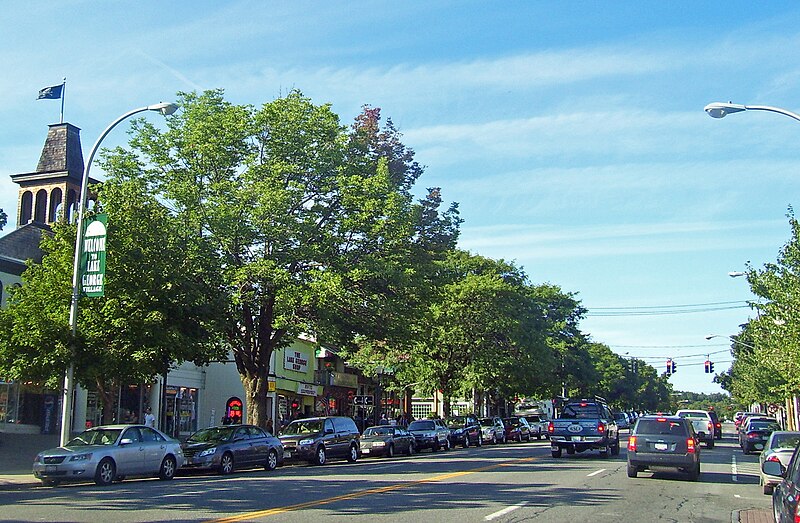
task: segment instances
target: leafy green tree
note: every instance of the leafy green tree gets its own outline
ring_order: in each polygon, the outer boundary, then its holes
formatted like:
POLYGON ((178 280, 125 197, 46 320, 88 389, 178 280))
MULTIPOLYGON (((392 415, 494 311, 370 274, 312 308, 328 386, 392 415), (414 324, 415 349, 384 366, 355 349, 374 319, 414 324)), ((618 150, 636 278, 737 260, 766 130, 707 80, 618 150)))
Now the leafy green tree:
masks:
POLYGON ((7 214, 2 210, 4 209, 0 209, 0 231, 4 228, 7 223, 7 214))
POLYGON ((112 179, 99 188, 98 196, 102 210, 109 215, 104 298, 80 298, 77 337, 73 344, 68 318, 71 295, 72 258, 75 241, 75 226, 61 222, 54 224, 53 235, 44 235, 41 245, 44 255, 42 264, 30 264, 22 276, 23 285, 14 292, 8 307, 0 312, 0 372, 13 378, 44 383, 55 389, 70 362, 74 362, 76 381, 99 392, 104 404, 104 421, 110 421, 114 393, 121 383, 150 381, 156 375, 165 373, 172 364, 188 361, 202 364, 225 354, 215 333, 221 329, 215 323, 222 314, 222 303, 209 298, 219 286, 217 272, 206 260, 210 252, 208 244, 199 237, 191 234, 155 199, 146 195, 142 183, 112 179))
POLYGON ((439 220, 422 218, 426 214, 438 214, 438 200, 430 194, 423 204, 415 204, 409 192, 421 170, 393 127, 380 128, 377 111, 367 108, 349 131, 327 105, 315 105, 297 90, 257 108, 227 103, 221 90, 179 94, 182 110, 168 120, 168 130, 162 131, 142 120, 135 122, 132 153, 142 163, 119 165, 125 176, 144 179, 152 192, 170 205, 178 219, 213 244, 223 280, 222 290, 229 307, 226 340, 231 349, 245 390, 249 420, 257 424, 265 424, 270 358, 275 349, 286 346, 300 333, 314 333, 319 340, 345 346, 361 335, 374 340, 398 339, 405 330, 386 318, 403 318, 406 284, 414 272, 410 261, 421 252, 415 245, 439 241, 447 243, 457 231, 457 208, 451 207, 439 220))

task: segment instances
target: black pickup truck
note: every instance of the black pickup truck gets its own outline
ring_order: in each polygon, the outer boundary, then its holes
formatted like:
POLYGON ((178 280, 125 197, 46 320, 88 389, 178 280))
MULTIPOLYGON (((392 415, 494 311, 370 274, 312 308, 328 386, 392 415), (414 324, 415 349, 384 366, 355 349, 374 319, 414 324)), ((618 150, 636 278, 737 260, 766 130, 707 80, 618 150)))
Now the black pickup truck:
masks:
POLYGON ((607 405, 603 402, 598 400, 575 400, 567 402, 564 406, 560 417, 550 422, 548 426, 548 432, 551 444, 551 451, 553 458, 561 457, 564 448, 568 454, 590 450, 599 450, 602 456, 618 455, 620 450, 618 427, 614 417, 607 405))

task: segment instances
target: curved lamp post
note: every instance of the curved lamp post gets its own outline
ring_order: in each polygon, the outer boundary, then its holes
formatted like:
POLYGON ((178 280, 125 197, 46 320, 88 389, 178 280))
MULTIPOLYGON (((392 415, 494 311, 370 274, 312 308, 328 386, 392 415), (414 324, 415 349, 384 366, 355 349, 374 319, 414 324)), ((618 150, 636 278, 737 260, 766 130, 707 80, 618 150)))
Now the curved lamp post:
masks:
POLYGON ((752 105, 748 105, 718 102, 714 102, 705 106, 704 110, 713 118, 722 118, 729 114, 750 110, 756 110, 773 112, 787 116, 795 120, 800 121, 800 116, 796 113, 780 108, 771 106, 752 105))
MULTIPOLYGON (((122 115, 112 122, 103 132, 93 146, 87 159, 81 181, 81 193, 79 203, 77 229, 73 268, 72 287, 72 293, 69 319, 73 341, 77 332, 78 305, 80 294, 80 263, 84 233, 83 227, 88 191, 89 172, 94 157, 102 141, 116 125, 134 114, 147 111, 154 111, 159 112, 163 115, 171 115, 178 109, 178 105, 174 103, 159 103, 132 110, 122 115)), ((64 445, 69 441, 72 419, 72 398, 74 386, 74 364, 71 360, 65 377, 64 394, 62 405, 62 419, 60 445, 64 445)))
POLYGON ((713 335, 709 335, 705 336, 705 340, 710 340, 714 338, 726 338, 736 343, 752 349, 757 350, 755 346, 749 344, 741 341, 731 336, 715 334, 713 335))

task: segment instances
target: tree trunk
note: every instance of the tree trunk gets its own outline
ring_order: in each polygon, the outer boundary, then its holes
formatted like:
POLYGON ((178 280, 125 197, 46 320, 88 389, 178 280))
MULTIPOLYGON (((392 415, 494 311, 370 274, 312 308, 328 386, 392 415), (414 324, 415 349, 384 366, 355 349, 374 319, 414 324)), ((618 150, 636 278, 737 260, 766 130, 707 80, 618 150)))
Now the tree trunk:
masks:
POLYGON ((114 401, 113 392, 113 385, 108 386, 104 381, 99 378, 96 380, 97 392, 103 405, 102 414, 102 425, 112 424, 114 415, 113 408, 114 401))
POLYGON ((241 374, 240 376, 245 391, 246 399, 246 405, 247 423, 261 427, 266 429, 267 421, 271 417, 271 413, 267 411, 268 380, 266 374, 262 376, 251 374, 241 374))

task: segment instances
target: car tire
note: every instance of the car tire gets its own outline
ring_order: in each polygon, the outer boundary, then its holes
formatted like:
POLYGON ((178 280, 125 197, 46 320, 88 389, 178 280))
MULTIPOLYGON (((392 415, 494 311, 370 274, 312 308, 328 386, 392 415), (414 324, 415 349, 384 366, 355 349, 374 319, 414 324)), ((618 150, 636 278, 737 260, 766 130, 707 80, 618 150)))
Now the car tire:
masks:
POLYGON ((116 467, 114 461, 110 458, 105 458, 101 460, 96 469, 94 477, 94 482, 100 486, 107 486, 111 484, 116 476, 116 467))
POLYGON ((638 468, 635 466, 631 466, 633 465, 629 464, 628 463, 626 473, 627 471, 627 476, 630 478, 636 478, 638 474, 638 468))
POLYGON ((326 464, 326 451, 324 447, 320 445, 317 449, 312 463, 320 466, 326 464))
POLYGON ((174 478, 177 468, 177 462, 173 456, 166 456, 162 461, 160 467, 158 476, 160 480, 171 480, 174 478))
POLYGON ((229 475, 234 471, 235 467, 233 455, 229 452, 225 452, 220 458, 220 462, 217 468, 217 472, 221 475, 229 475))
POLYGON ((278 456, 276 450, 270 449, 267 457, 265 462, 264 469, 268 471, 272 471, 276 469, 278 465, 278 456))
POLYGON ((387 448, 386 453, 386 457, 389 458, 393 458, 394 456, 394 447, 391 443, 387 448))
POLYGON ((451 449, 451 447, 449 439, 446 439, 445 441, 444 450, 447 451, 451 449))
POLYGON ((689 477, 690 481, 696 481, 699 479, 700 475, 700 465, 698 462, 695 467, 692 468, 689 472, 689 477))
POLYGON ((620 445, 619 436, 617 436, 616 440, 612 446, 611 453, 614 456, 618 456, 620 453, 620 445))
MULTIPOLYGON (((355 463, 358 459, 358 447, 355 445, 351 445, 349 451, 347 459, 347 461, 351 463, 355 463)), ((394 448, 390 446, 390 450, 394 448)))
POLYGON ((437 452, 439 449, 439 445, 438 441, 437 441, 433 443, 431 447, 432 452, 437 452))
POLYGON ((600 457, 603 458, 608 458, 611 454, 611 447, 612 446, 608 445, 600 449, 600 457))
POLYGON ((560 458, 562 455, 562 450, 559 446, 558 448, 551 448, 551 454, 553 458, 560 458))

